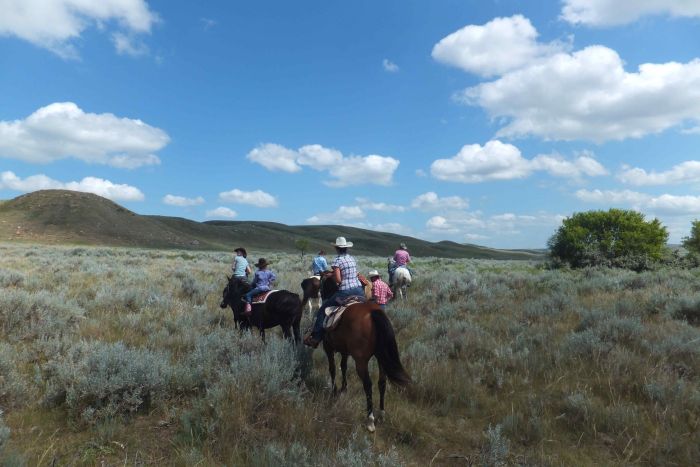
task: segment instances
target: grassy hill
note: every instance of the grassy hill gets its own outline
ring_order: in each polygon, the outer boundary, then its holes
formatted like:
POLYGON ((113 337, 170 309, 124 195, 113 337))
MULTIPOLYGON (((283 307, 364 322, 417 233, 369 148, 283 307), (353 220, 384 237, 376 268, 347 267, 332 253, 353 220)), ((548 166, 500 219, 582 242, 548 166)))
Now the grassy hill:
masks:
POLYGON ((297 239, 308 239, 311 251, 323 248, 328 250, 331 242, 339 235, 343 235, 356 244, 354 251, 358 254, 389 256, 401 241, 407 243, 412 254, 418 256, 432 256, 452 258, 535 259, 542 256, 536 251, 518 251, 500 250, 446 241, 430 242, 406 236, 351 227, 330 225, 316 226, 290 226, 273 222, 221 221, 196 222, 188 219, 162 216, 139 215, 109 200, 93 194, 61 190, 43 190, 20 196, 8 201, 0 202, 0 240, 60 244, 64 243, 77 244, 208 250, 229 250, 239 245, 252 249, 294 252, 297 239))

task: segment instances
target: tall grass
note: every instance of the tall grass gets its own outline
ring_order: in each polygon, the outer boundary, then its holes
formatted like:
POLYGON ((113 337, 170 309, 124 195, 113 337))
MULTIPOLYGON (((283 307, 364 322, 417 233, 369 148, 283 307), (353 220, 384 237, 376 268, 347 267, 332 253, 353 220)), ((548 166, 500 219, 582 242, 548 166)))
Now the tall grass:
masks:
MULTIPOLYGON (((272 331, 263 345, 258 336, 235 331, 230 311, 218 308, 231 260, 231 253, 0 244, 0 410, 0 462, 33 465, 145 463, 184 465, 434 465, 462 462, 484 465, 692 465, 700 456, 700 336, 697 293, 700 289, 700 269, 667 269, 640 273, 602 269, 551 271, 531 262, 416 259, 414 283, 406 301, 391 302, 387 310, 395 328, 402 358, 415 383, 406 390, 387 389, 387 417, 372 437, 363 431, 364 393, 350 361, 348 393, 330 396, 325 355, 295 348, 272 331)), ((278 287, 298 292, 309 266, 293 255, 251 251, 270 260, 279 279, 278 287)), ((385 268, 384 258, 359 257, 361 271, 385 268)), ((372 367, 377 399, 375 363, 372 367)))

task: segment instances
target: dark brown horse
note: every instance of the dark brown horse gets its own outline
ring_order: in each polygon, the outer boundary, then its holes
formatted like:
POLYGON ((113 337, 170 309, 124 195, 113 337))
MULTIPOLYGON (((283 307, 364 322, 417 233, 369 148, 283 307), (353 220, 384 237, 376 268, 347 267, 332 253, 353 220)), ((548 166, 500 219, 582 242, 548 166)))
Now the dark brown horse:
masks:
POLYGON ((243 312, 244 308, 243 296, 252 288, 247 281, 229 277, 228 282, 223 292, 223 297, 220 304, 221 308, 231 307, 236 325, 243 330, 249 329, 253 326, 259 329, 261 336, 265 338, 265 330, 277 326, 281 326, 285 338, 291 338, 293 333, 295 343, 299 344, 301 340, 300 326, 302 311, 301 301, 298 295, 286 290, 279 290, 269 295, 265 303, 259 304, 253 304, 251 317, 246 317, 243 312))
POLYGON ((318 304, 316 308, 320 305, 320 286, 321 282, 319 278, 313 276, 303 280, 301 283, 301 288, 303 292, 302 303, 302 308, 308 306, 309 312, 313 314, 313 308, 312 301, 313 299, 317 300, 318 304))
MULTIPOLYGON (((378 359, 379 377, 378 381, 380 400, 378 418, 384 418, 384 403, 387 377, 393 383, 399 386, 407 386, 412 380, 401 364, 393 327, 386 314, 376 303, 366 302, 352 305, 346 309, 335 330, 325 332, 323 344, 328 360, 333 392, 337 391, 335 380, 336 371, 335 358, 336 352, 341 354, 341 363, 342 381, 341 392, 347 389, 347 363, 349 355, 353 358, 358 376, 362 381, 367 403, 367 429, 371 432, 375 431, 375 420, 372 396, 372 382, 368 368, 369 360, 374 356, 378 359)), ((329 298, 338 287, 330 277, 322 282, 322 297, 329 298)))

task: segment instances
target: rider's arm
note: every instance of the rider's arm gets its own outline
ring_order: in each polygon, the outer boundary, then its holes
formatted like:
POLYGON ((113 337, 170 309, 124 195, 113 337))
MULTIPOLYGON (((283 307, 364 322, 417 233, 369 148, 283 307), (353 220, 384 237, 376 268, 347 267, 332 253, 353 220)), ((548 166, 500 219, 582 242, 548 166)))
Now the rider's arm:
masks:
POLYGON ((340 268, 336 267, 333 267, 333 277, 336 283, 337 283, 339 286, 342 281, 341 273, 340 268))
POLYGON ((249 265, 247 265, 245 271, 247 277, 249 275, 252 274, 252 270, 249 265))

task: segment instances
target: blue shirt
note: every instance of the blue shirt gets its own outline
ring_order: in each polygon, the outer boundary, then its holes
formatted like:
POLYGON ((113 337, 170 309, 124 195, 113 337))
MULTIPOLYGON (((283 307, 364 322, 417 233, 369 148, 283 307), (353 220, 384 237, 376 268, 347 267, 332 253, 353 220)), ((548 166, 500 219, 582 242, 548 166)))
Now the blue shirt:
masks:
POLYGON ((276 275, 272 271, 268 270, 259 270, 255 272, 255 275, 251 285, 256 288, 263 290, 271 290, 272 283, 276 280, 276 275))
POLYGON ((241 256, 235 256, 232 268, 234 277, 240 277, 244 278, 247 277, 246 273, 246 269, 249 263, 245 257, 241 256))
POLYGON ((320 255, 313 258, 312 267, 312 271, 315 276, 323 272, 328 270, 328 265, 326 259, 320 255))

